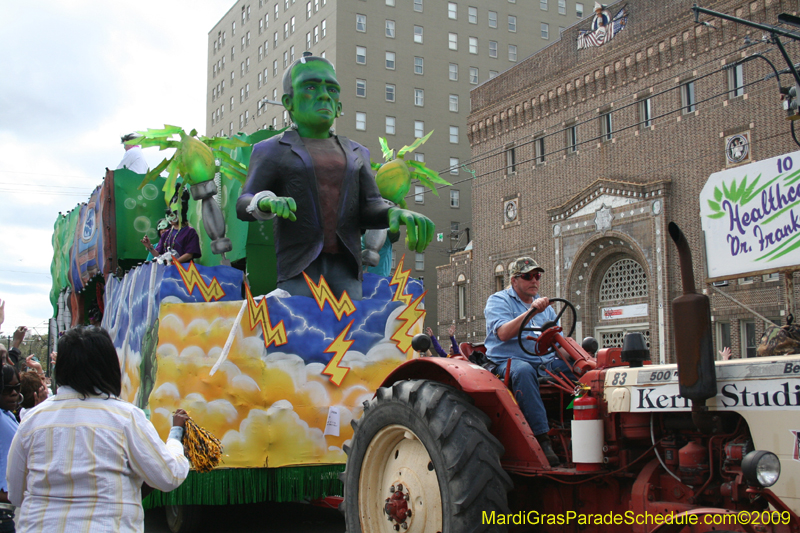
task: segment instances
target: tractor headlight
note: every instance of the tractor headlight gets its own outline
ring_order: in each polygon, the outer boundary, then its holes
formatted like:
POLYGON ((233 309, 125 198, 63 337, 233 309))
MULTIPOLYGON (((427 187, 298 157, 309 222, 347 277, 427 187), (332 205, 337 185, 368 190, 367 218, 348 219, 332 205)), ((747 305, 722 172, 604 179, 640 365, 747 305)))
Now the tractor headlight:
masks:
POLYGON ((742 460, 741 466, 744 477, 749 484, 766 488, 775 484, 779 479, 781 467, 779 458, 773 452, 756 450, 749 453, 742 460))

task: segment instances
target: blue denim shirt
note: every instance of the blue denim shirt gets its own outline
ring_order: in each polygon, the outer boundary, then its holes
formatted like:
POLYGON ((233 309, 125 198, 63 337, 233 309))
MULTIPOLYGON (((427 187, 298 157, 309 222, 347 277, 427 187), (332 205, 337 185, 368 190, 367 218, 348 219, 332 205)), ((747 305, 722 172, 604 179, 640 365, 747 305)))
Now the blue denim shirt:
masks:
MULTIPOLYGON (((486 338, 484 342, 487 352, 487 357, 499 365, 509 358, 518 359, 535 364, 539 364, 552 360, 555 356, 554 352, 542 357, 528 355, 521 349, 516 333, 511 340, 503 342, 497 337, 497 330, 503 325, 525 312, 529 312, 530 306, 522 301, 516 293, 512 286, 489 296, 484 312, 486 323, 486 338)), ((545 323, 556 319, 555 309, 549 306, 544 311, 535 315, 528 324, 527 327, 540 327, 545 323)), ((522 341, 527 343, 526 348, 533 352, 536 347, 535 341, 522 341)), ((529 332, 533 337, 538 337, 538 333, 529 332)), ((538 293, 533 299, 539 298, 538 293)))
POLYGON ((0 409, 0 490, 8 492, 8 488, 6 480, 6 470, 8 462, 8 454, 10 446, 19 425, 14 415, 8 411, 0 409))

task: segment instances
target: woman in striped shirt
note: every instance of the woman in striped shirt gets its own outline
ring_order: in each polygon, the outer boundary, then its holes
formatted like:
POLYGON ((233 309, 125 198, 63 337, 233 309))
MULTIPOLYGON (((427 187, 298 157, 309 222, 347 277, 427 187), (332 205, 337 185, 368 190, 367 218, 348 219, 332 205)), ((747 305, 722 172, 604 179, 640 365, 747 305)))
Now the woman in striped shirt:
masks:
POLYGON ((10 502, 21 508, 19 526, 20 532, 143 532, 144 516, 141 500, 142 482, 163 491, 169 491, 179 486, 188 475, 189 463, 184 455, 181 441, 187 415, 180 409, 173 418, 173 427, 165 445, 142 410, 118 398, 121 390, 121 371, 116 351, 107 332, 95 327, 70 329, 59 341, 55 376, 60 388, 56 395, 32 409, 18 429, 9 453, 7 474, 10 502))

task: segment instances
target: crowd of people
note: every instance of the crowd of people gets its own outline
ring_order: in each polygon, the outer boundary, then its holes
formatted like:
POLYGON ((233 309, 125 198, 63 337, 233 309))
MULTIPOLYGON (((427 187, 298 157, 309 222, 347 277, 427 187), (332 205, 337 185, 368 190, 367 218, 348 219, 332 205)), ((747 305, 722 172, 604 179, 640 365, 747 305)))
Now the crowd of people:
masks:
MULTIPOLYGON (((177 488, 187 477, 189 469, 182 442, 188 413, 179 408, 173 416, 173 427, 164 443, 142 410, 119 398, 122 378, 117 352, 108 333, 97 326, 71 328, 59 338, 56 352, 50 355, 58 390, 50 395, 50 380, 34 354, 21 360, 20 353, 26 330, 23 326, 15 330, 10 350, 0 345, 2 384, 0 391, 0 533, 41 531, 56 532, 74 531, 143 532, 142 483, 165 492, 177 488)), ((5 319, 5 303, 0 299, 0 327, 5 319)))

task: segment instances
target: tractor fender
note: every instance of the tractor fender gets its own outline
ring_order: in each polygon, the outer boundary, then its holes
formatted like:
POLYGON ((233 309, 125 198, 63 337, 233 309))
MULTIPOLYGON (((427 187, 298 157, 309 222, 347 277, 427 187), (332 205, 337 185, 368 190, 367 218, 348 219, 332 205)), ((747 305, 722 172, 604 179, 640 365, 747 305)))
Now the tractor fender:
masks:
POLYGON ((465 360, 436 357, 424 357, 410 360, 399 366, 386 377, 380 387, 390 387, 397 382, 407 380, 430 380, 449 385, 464 392, 473 399, 475 406, 487 414, 492 422, 490 431, 505 446, 505 453, 502 458, 503 463, 514 462, 517 467, 528 471, 551 470, 549 463, 511 392, 500 379, 482 367, 465 360))

